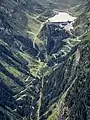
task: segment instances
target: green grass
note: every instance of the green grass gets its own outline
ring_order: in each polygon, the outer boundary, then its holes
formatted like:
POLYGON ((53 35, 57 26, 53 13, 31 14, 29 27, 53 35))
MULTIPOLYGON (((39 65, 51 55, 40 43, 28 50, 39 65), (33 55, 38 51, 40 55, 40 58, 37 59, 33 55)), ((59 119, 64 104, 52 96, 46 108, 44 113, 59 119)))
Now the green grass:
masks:
POLYGON ((86 33, 81 36, 80 35, 80 39, 83 41, 86 40, 90 40, 90 30, 86 32, 86 33))
POLYGON ((12 74, 16 77, 19 77, 23 74, 21 72, 16 69, 5 62, 3 60, 2 64, 6 69, 6 70, 12 74))
POLYGON ((29 38, 30 38, 34 41, 35 36, 32 32, 28 30, 27 33, 29 38))
POLYGON ((45 21, 43 22, 42 22, 39 20, 38 19, 39 14, 38 16, 34 16, 27 14, 26 14, 28 19, 27 30, 28 37, 32 39, 32 41, 38 45, 42 44, 41 45, 43 44, 43 41, 38 38, 38 34, 39 34, 42 28, 45 21))
POLYGON ((76 39, 69 39, 70 44, 74 45, 73 46, 77 45, 77 43, 81 42, 75 38, 76 39))
POLYGON ((4 42, 4 41, 0 39, 0 44, 7 46, 8 46, 8 44, 4 42))
POLYGON ((16 56, 18 56, 19 58, 19 56, 23 58, 29 62, 30 62, 29 59, 30 58, 29 54, 26 54, 28 53, 18 51, 16 54, 16 56))
POLYGON ((42 22, 45 22, 48 18, 42 15, 41 15, 36 19, 42 22))
POLYGON ((42 67, 43 69, 44 63, 43 62, 39 62, 35 60, 32 60, 30 66, 30 73, 34 76, 40 78, 41 74, 41 72, 40 74, 42 67))
POLYGON ((21 87, 16 84, 8 77, 4 74, 5 73, 0 72, 0 76, 5 84, 14 92, 20 92, 22 89, 22 87, 21 87))
POLYGON ((49 120, 57 120, 58 118, 57 119, 58 114, 57 109, 53 109, 52 112, 52 114, 46 119, 49 120))
POLYGON ((90 30, 89 30, 86 35, 87 35, 87 39, 90 40, 90 30))
POLYGON ((69 11, 71 15, 75 16, 79 16, 80 14, 84 12, 85 8, 83 7, 82 9, 82 6, 78 5, 74 7, 71 7, 69 11))
POLYGON ((28 19, 27 30, 28 34, 30 32, 32 32, 33 35, 36 35, 41 25, 41 22, 39 20, 35 19, 35 17, 30 16, 32 15, 27 14, 28 19))

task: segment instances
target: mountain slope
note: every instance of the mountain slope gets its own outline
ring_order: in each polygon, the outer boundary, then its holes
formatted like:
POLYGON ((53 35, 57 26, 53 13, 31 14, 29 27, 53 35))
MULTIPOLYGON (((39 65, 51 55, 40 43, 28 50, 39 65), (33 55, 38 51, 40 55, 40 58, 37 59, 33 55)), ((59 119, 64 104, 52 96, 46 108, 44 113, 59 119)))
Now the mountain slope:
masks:
MULTIPOLYGON (((85 24, 87 28, 85 29, 84 29, 83 33, 79 34, 80 35, 81 35, 79 39, 81 39, 81 41, 78 46, 76 52, 72 55, 69 56, 67 60, 54 71, 51 75, 52 76, 48 76, 47 79, 48 80, 50 84, 45 86, 48 86, 49 95, 52 94, 51 97, 55 94, 55 97, 57 94, 56 100, 52 101, 51 100, 47 102, 50 106, 51 103, 51 106, 48 113, 46 111, 46 117, 45 119, 51 120, 58 119, 63 120, 61 119, 68 120, 89 120, 90 118, 90 114, 89 116, 90 111, 90 107, 89 102, 90 104, 89 97, 90 92, 89 90, 90 88, 89 83, 90 85, 89 74, 89 59, 90 41, 90 29, 88 24, 88 28, 87 26, 87 25, 89 22, 89 7, 86 6, 90 4, 88 3, 87 2, 84 6, 86 8, 84 11, 85 14, 87 14, 88 19, 86 19, 85 18, 84 14, 81 13, 77 19, 75 23, 75 27, 78 27, 76 26, 80 25, 80 29, 78 30, 82 30, 85 26, 85 24), (80 23, 77 23, 78 20, 79 22, 80 16, 81 16, 86 20, 82 21, 84 20, 81 18, 80 23), (53 107, 53 105, 54 101, 55 103, 53 107), (51 90, 50 88, 51 85, 51 90), (88 11, 87 10, 88 7, 88 11), (52 84, 53 82, 53 86, 52 84), (83 24, 80 24, 81 23, 83 24)), ((83 11, 83 5, 79 10, 79 6, 78 8, 78 12, 81 11, 81 8, 83 11)), ((44 103, 46 101, 45 99, 44 103)))
POLYGON ((60 2, 50 1, 48 5, 48 1, 33 0, 1 0, 0 9, 0 92, 1 90, 0 99, 0 120, 56 120, 61 119, 59 120, 65 119, 64 120, 68 119, 73 120, 89 120, 90 118, 89 111, 90 113, 90 109, 89 92, 90 94, 89 85, 89 66, 90 68, 89 61, 89 48, 90 50, 89 41, 90 37, 89 24, 90 17, 89 13, 90 9, 89 6, 90 2, 86 3, 82 6, 76 7, 71 9, 71 12, 75 11, 77 18, 74 27, 75 30, 70 33, 65 30, 60 29, 59 26, 45 23, 47 19, 55 14, 53 10, 56 9, 63 9, 69 6, 60 2), (83 13, 80 13, 82 9, 83 13), (87 19, 83 18, 86 16, 87 19))

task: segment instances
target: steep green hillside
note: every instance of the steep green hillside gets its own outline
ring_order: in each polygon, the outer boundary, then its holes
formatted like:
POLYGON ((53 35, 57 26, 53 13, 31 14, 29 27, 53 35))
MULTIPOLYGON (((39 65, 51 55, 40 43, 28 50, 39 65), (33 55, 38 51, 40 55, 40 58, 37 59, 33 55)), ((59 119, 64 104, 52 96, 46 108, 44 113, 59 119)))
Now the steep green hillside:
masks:
POLYGON ((72 5, 76 4, 77 1, 70 1, 46 0, 1 0, 0 3, 0 120, 90 120, 90 99, 89 101, 90 95, 90 81, 89 77, 90 71, 89 66, 90 57, 89 53, 90 49, 90 3, 84 2, 85 4, 74 7, 70 9, 70 14, 77 16, 77 18, 74 24, 74 30, 70 32, 61 29, 57 25, 45 23, 47 19, 55 14, 54 9, 64 10, 72 5))
MULTIPOLYGON (((82 6, 76 10, 75 10, 76 8, 73 9, 80 14, 76 20, 75 24, 73 25, 76 27, 80 26, 79 30, 83 31, 82 32, 78 34, 80 35, 79 38, 82 41, 78 44, 76 52, 74 52, 74 54, 68 56, 68 59, 67 59, 54 70, 49 76, 45 77, 45 82, 46 86, 45 87, 47 91, 46 93, 45 89, 44 92, 42 102, 43 103, 42 107, 41 112, 44 111, 43 113, 42 119, 55 120, 59 119, 60 120, 89 120, 90 118, 90 103, 89 99, 90 93, 90 85, 89 87, 90 82, 89 75, 90 67, 89 63, 90 53, 89 55, 90 47, 90 37, 89 18, 90 17, 89 10, 89 3, 85 3, 84 6, 84 12, 83 10, 83 6, 82 6), (46 97, 48 93, 48 101, 46 97), (84 13, 80 13, 81 10, 84 13), (88 19, 85 18, 89 17, 88 18, 88 19), (49 105, 48 106, 48 107, 45 106, 49 105), (86 27, 85 29, 83 28, 86 27), (86 13, 86 17, 85 15, 86 13), (46 107, 46 111, 45 109, 46 107)), ((78 31, 76 31, 76 35, 78 35, 77 32, 78 31)), ((76 28, 74 29, 76 30, 76 28)))

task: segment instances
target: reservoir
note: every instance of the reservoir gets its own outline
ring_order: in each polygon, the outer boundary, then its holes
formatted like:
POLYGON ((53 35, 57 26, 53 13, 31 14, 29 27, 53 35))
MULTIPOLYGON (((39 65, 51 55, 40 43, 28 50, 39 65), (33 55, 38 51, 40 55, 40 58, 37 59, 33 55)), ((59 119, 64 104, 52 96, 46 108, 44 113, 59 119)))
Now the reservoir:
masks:
POLYGON ((55 16, 48 19, 50 22, 62 22, 73 21, 77 18, 75 17, 74 17, 65 12, 57 12, 59 13, 55 15, 55 16))

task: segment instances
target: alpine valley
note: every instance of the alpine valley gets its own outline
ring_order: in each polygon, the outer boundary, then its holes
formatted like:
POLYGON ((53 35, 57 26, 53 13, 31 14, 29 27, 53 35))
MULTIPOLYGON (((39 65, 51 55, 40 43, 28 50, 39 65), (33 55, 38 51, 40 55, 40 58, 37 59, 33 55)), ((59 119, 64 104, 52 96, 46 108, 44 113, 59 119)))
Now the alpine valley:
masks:
POLYGON ((90 120, 90 0, 0 0, 0 120, 90 120))

